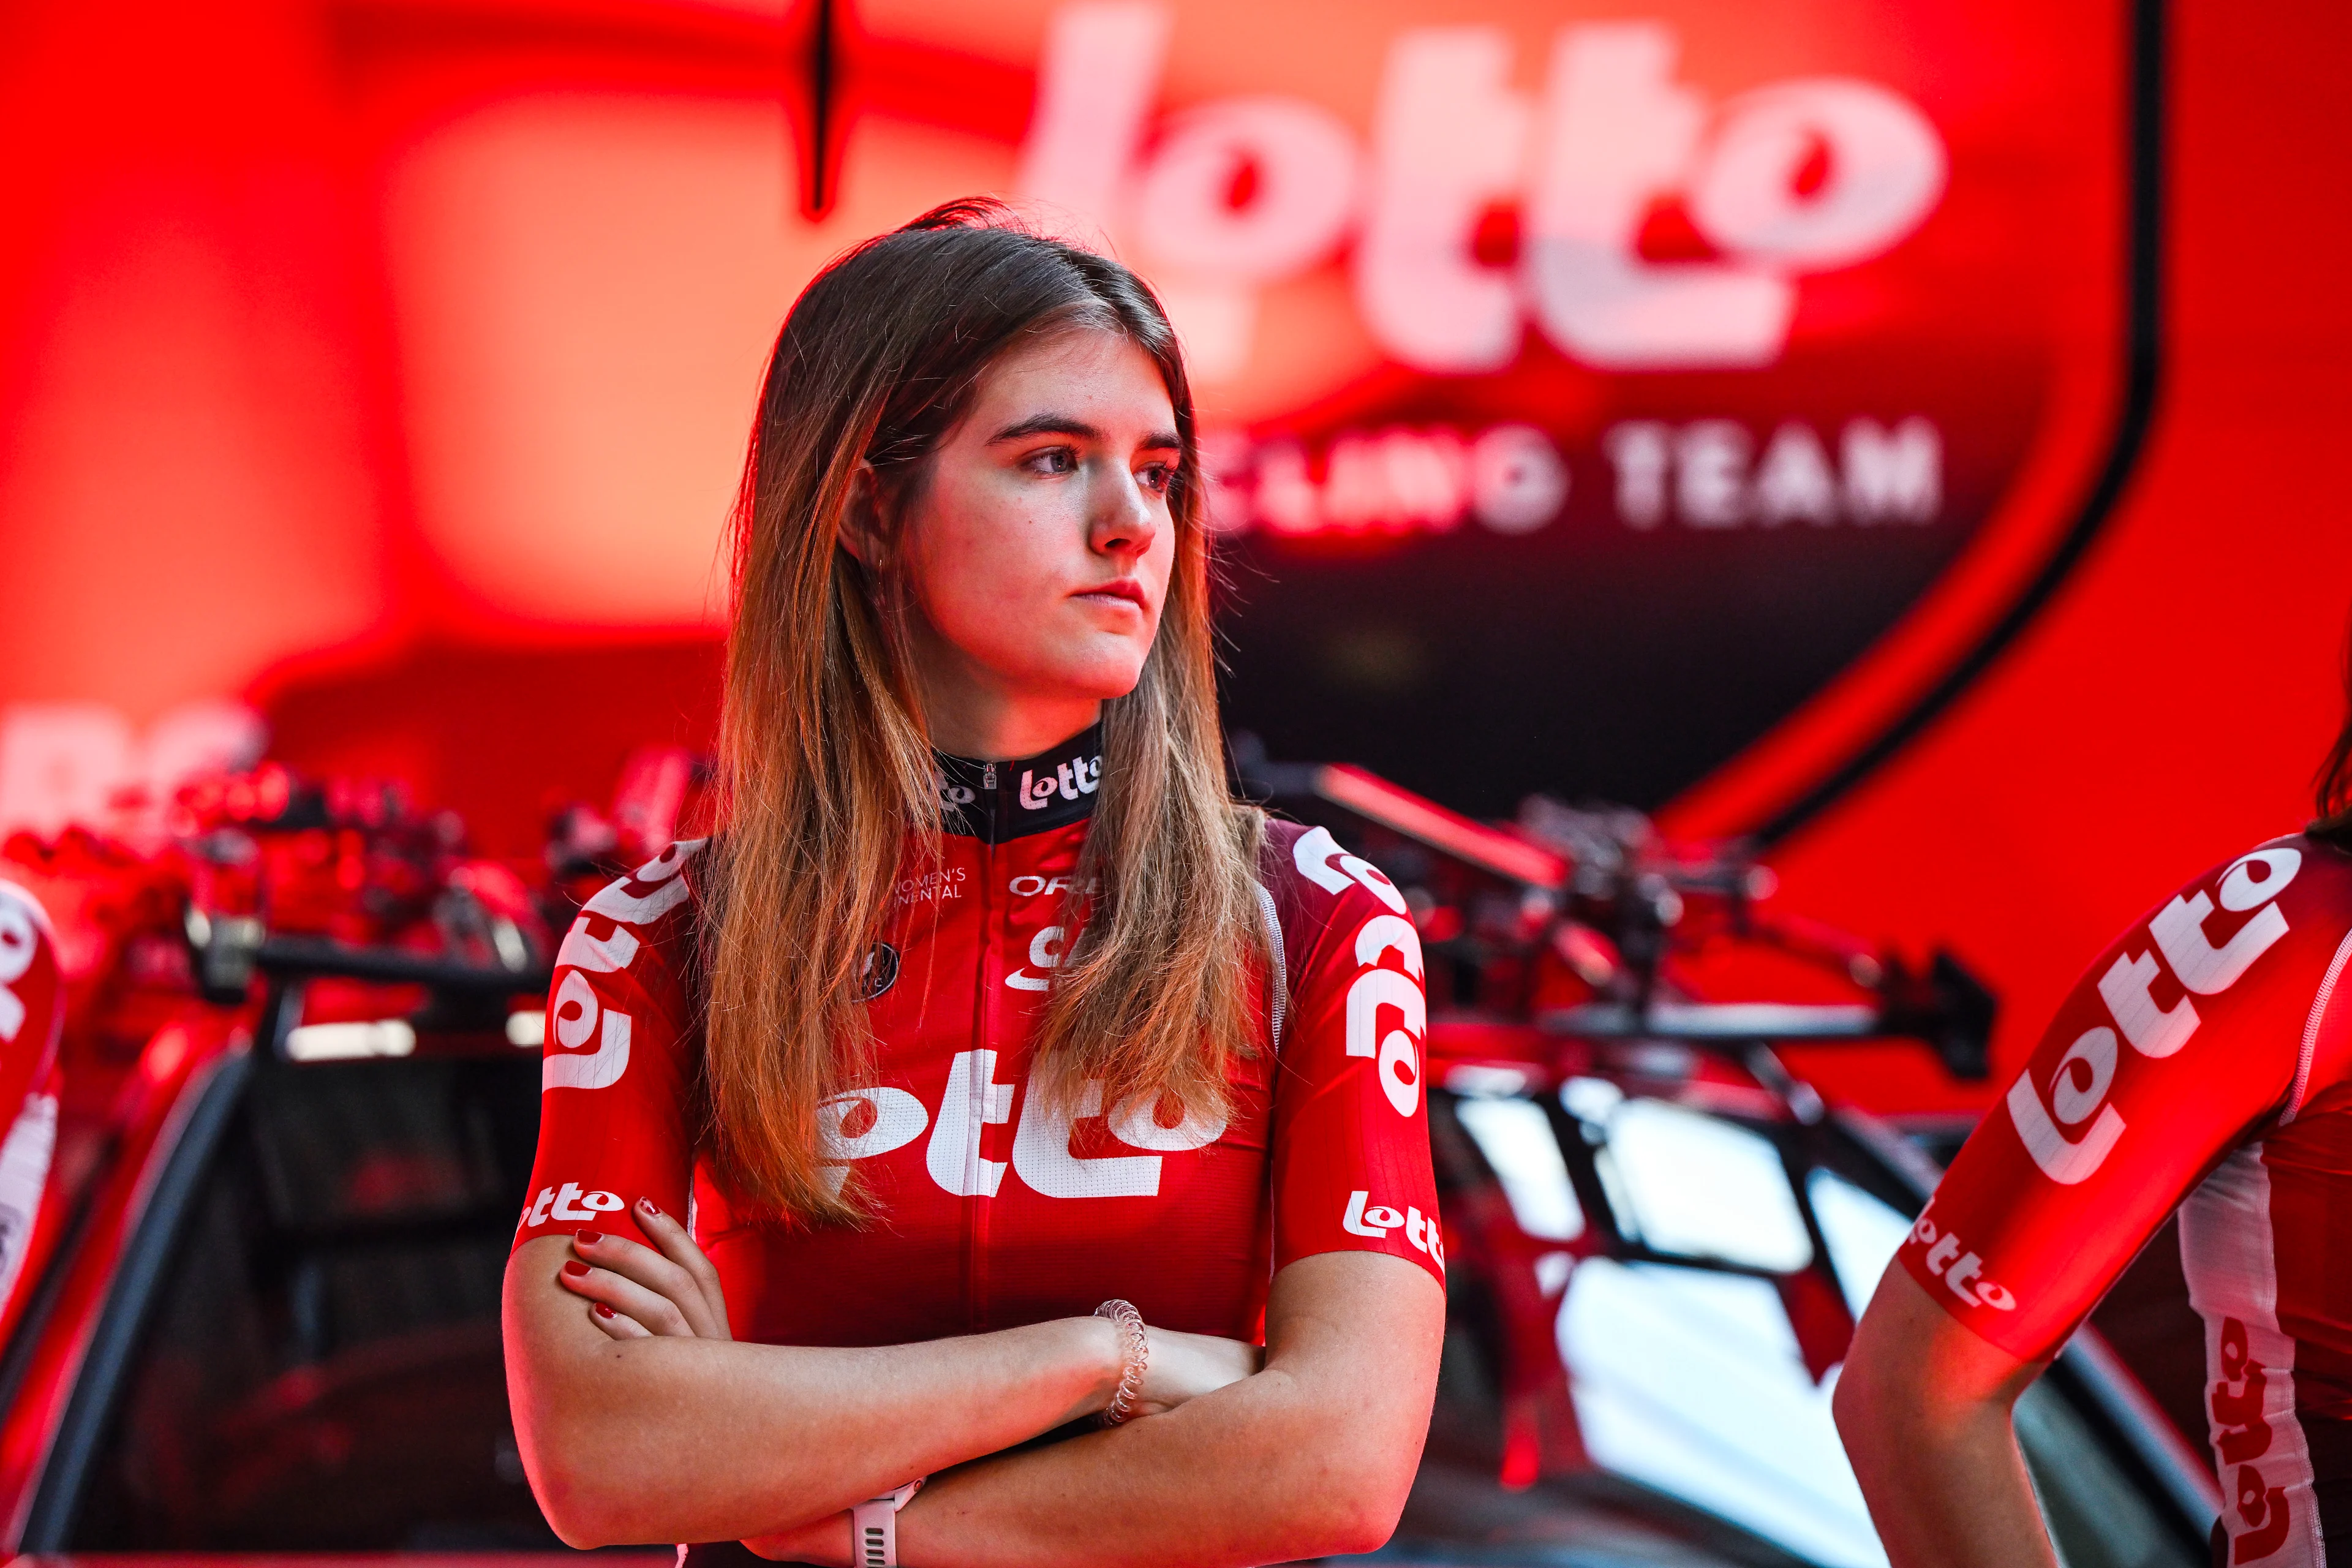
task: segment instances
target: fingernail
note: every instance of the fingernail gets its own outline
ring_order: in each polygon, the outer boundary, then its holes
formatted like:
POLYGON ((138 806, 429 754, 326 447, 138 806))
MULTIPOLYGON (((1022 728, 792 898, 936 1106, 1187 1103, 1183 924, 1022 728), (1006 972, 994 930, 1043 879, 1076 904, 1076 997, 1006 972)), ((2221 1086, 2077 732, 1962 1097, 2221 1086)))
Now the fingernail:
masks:
POLYGON ((614 1316, 614 1310, 607 1304, 601 1302, 596 1302, 593 1308, 595 1314, 601 1318, 610 1319, 614 1316))
POLYGON ((639 1199, 639 1205, 649 1215, 656 1217, 662 1217, 662 1211, 649 1199, 639 1199))
POLYGON ((590 1266, 577 1259, 566 1261, 562 1268, 562 1273, 576 1279, 586 1277, 590 1272, 590 1266))
POLYGON ((602 1233, 593 1230, 583 1230, 576 1233, 575 1241, 580 1245, 594 1245, 603 1239, 602 1233))

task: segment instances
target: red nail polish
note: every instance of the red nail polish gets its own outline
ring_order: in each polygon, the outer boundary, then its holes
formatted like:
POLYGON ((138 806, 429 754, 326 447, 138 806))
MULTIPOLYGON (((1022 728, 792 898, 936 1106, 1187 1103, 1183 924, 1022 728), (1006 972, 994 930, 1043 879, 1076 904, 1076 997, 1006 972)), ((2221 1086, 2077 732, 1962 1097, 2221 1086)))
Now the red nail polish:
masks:
POLYGON ((591 1268, 582 1260, 574 1259, 566 1262, 562 1267, 562 1271, 565 1275, 577 1279, 587 1277, 591 1268))
POLYGON ((578 1245, 594 1245, 603 1239, 602 1233, 593 1230, 583 1230, 576 1234, 575 1240, 578 1245))
POLYGON ((601 1318, 610 1319, 614 1316, 614 1310, 603 1302, 598 1302, 594 1304, 594 1313, 601 1318))
POLYGON ((648 1215, 655 1217, 662 1217, 662 1212, 650 1199, 639 1199, 640 1205, 648 1215))

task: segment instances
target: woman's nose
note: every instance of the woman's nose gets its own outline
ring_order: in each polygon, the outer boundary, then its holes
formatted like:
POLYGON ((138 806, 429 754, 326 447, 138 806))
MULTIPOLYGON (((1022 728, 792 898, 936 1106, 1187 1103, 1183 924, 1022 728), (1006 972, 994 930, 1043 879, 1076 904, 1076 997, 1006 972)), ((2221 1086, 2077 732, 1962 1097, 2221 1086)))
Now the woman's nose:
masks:
POLYGON ((1107 555, 1139 557, 1148 552, 1155 540, 1159 521, 1138 479, 1122 467, 1110 467, 1106 483, 1095 488, 1095 510, 1089 521, 1089 546, 1094 552, 1107 555))

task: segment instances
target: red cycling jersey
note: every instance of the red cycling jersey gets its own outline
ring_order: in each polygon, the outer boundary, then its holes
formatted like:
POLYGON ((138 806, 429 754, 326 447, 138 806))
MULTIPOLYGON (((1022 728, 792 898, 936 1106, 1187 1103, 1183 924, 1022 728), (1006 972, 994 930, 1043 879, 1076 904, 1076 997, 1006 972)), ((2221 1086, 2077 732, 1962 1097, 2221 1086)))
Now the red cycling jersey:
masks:
POLYGON ((1898 1256, 1929 1294, 1985 1340, 2029 1362, 2051 1355, 2176 1207, 2189 1292, 2206 1326, 2210 1436, 2226 1495, 2222 1518, 2232 1563, 2323 1565, 2326 1539, 2352 1542, 2352 854, 2298 835, 2273 841, 2195 879, 2102 954, 2062 1006, 2029 1064, 1958 1156, 1898 1256))
POLYGON ((908 1342, 1086 1313, 1108 1297, 1127 1298, 1156 1326, 1245 1339, 1257 1337, 1270 1273, 1297 1258, 1335 1250, 1387 1252, 1444 1276, 1421 1068, 1424 1014, 1421 950, 1403 900, 1385 877, 1320 831, 1271 824, 1260 899, 1276 955, 1256 1006, 1260 1049, 1236 1065, 1231 1118, 1165 1125, 1151 1108, 1101 1107, 1098 1093, 1060 1117, 1027 1088, 1034 1031, 1066 940, 1059 920, 1102 773, 1096 730, 1042 757, 992 765, 942 758, 943 856, 925 862, 912 842, 895 910, 866 967, 867 1008, 877 1041, 873 1082, 826 1104, 826 1151, 844 1173, 854 1163, 876 1216, 866 1227, 816 1226, 738 1211, 698 1156, 694 1092, 699 1037, 688 976, 697 907, 688 888, 699 843, 679 844, 591 900, 561 946, 549 1007, 538 1163, 517 1242, 594 1225, 642 1194, 671 1213, 687 1212, 723 1281, 733 1332, 761 1342, 843 1345, 908 1342))

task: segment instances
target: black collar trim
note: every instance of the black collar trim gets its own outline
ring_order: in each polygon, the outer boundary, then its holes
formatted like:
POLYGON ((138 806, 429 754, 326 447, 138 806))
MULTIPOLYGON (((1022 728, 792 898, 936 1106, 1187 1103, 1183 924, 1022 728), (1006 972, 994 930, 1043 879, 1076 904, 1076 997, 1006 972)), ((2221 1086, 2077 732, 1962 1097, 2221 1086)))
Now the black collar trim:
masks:
POLYGON ((993 844, 1067 826, 1091 816, 1102 775, 1102 731, 1099 721, 1064 742, 1033 757, 1006 762, 978 761, 936 752, 944 830, 993 844))

